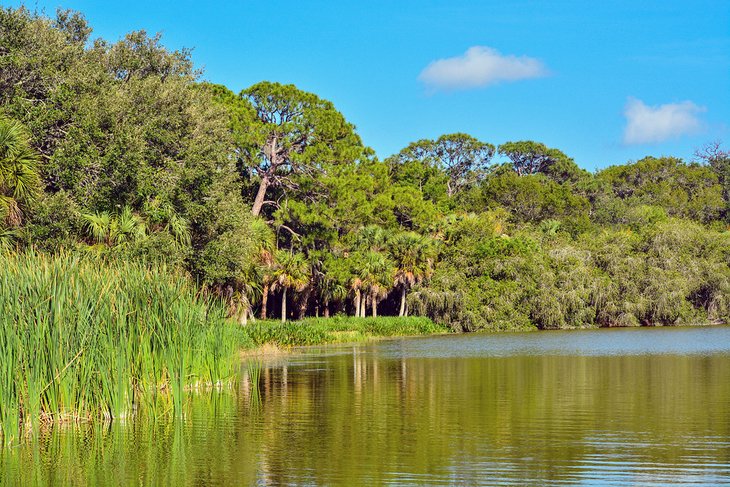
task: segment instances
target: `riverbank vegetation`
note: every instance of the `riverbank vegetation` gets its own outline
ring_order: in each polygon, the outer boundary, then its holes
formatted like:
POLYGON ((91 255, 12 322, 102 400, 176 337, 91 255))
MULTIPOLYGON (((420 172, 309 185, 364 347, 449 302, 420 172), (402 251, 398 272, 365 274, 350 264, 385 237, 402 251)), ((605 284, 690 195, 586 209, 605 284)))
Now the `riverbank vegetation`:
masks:
POLYGON ((718 143, 701 149, 694 161, 650 157, 588 173, 560 150, 535 141, 483 141, 462 132, 417 141, 385 159, 379 159, 331 102, 290 85, 264 81, 238 92, 205 81, 186 50, 168 51, 159 38, 138 30, 115 42, 95 38, 82 14, 61 10, 52 18, 23 9, 0 9, 0 245, 14 254, 36 251, 109 257, 138 266, 166 266, 225 302, 228 315, 243 325, 255 318, 298 319, 344 314, 355 316, 424 316, 458 331, 650 325, 727 321, 730 316, 729 155, 718 143))
POLYGON ((358 342, 380 338, 442 334, 451 331, 448 327, 437 324, 425 317, 373 317, 359 318, 339 316, 330 318, 307 318, 300 321, 289 321, 283 324, 277 320, 257 321, 240 330, 242 347, 257 348, 267 345, 280 347, 319 345, 326 344, 358 342))

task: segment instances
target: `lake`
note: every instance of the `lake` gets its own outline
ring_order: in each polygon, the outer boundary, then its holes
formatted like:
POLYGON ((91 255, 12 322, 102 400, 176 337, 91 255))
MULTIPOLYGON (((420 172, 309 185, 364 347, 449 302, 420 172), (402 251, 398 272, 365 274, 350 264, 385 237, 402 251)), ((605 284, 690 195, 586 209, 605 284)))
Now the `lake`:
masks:
POLYGON ((0 463, 4 484, 103 485, 571 485, 730 485, 730 327, 696 327, 692 328, 652 328, 444 336, 390 340, 355 345, 314 348, 261 361, 257 389, 248 376, 249 364, 242 364, 243 378, 234 390, 191 396, 186 416, 183 420, 142 420, 53 428, 22 444, 0 452, 0 463))

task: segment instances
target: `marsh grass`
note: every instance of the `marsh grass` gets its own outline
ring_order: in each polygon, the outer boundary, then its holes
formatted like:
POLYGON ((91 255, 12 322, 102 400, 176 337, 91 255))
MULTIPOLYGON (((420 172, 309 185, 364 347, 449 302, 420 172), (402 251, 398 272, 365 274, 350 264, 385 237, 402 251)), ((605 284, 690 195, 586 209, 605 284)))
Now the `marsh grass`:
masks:
POLYGON ((183 415, 187 391, 219 387, 232 377, 235 353, 239 343, 235 324, 227 320, 222 306, 198 294, 187 276, 166 268, 67 254, 52 256, 31 252, 22 254, 0 254, 0 435, 6 445, 27 434, 35 434, 41 424, 96 419, 122 419, 135 413, 155 417, 172 414, 183 415))
POLYGON ((283 323, 271 320, 263 321, 258 321, 245 327, 245 342, 254 346, 261 346, 267 344, 282 346, 296 346, 365 341, 371 339, 381 337, 427 335, 449 332, 448 328, 437 324, 425 317, 396 317, 358 318, 339 316, 330 318, 311 318, 298 321, 283 323))

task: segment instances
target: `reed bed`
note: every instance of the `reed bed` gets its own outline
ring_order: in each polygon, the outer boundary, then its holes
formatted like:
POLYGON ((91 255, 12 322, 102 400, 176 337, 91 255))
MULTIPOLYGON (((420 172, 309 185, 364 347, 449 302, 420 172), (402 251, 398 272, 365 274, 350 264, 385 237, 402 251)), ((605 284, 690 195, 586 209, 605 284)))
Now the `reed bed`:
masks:
POLYGON ((0 254, 0 434, 7 445, 43 423, 97 419, 121 419, 133 414, 183 414, 185 392, 190 389, 218 387, 232 377, 238 337, 235 324, 226 320, 224 307, 198 294, 187 276, 163 267, 150 267, 137 263, 109 261, 99 258, 66 254, 52 256, 31 252, 22 254, 0 254))

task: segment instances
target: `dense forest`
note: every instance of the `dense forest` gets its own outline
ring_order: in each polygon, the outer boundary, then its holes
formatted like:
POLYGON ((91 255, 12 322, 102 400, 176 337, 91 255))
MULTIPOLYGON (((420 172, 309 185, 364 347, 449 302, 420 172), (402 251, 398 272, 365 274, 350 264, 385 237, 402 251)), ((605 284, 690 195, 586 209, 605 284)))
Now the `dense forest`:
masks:
POLYGON ((11 252, 56 253, 60 251, 166 265, 190 276, 205 291, 222 297, 237 320, 336 315, 422 315, 463 331, 726 322, 730 316, 730 155, 718 142, 699 149, 695 161, 650 157, 590 173, 580 168, 564 152, 535 141, 486 142, 460 132, 413 143, 381 161, 331 102, 290 85, 262 81, 238 93, 206 81, 191 61, 191 52, 166 50, 160 37, 133 31, 117 42, 96 39, 81 13, 59 10, 53 18, 24 9, 0 9, 0 247, 11 252))

